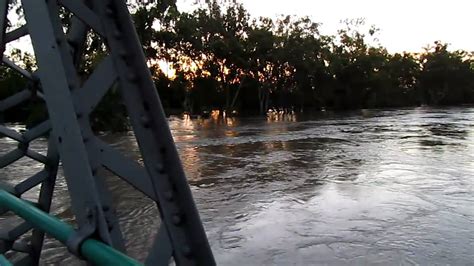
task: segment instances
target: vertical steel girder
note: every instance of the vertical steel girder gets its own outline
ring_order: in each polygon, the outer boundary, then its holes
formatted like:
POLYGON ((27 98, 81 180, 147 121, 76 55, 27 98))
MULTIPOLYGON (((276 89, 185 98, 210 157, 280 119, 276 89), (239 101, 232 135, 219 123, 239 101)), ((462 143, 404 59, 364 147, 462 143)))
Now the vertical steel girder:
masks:
POLYGON ((7 24, 7 16, 8 10, 9 0, 0 0, 0 55, 4 56, 3 55, 5 47, 5 39, 7 24))
POLYGON ((34 0, 23 0, 23 7, 28 24, 30 35, 35 51, 38 68, 41 69, 39 76, 53 128, 53 133, 57 139, 57 143, 69 189, 73 209, 80 224, 87 224, 91 210, 97 214, 98 232, 104 242, 112 244, 116 248, 123 251, 125 249, 120 231, 118 227, 118 221, 111 212, 109 195, 97 174, 99 166, 96 158, 98 152, 93 144, 88 141, 93 135, 90 128, 88 116, 82 116, 81 103, 74 100, 72 93, 80 88, 80 84, 67 41, 63 31, 56 2, 52 1, 47 2, 34 0), (111 213, 106 214, 106 210, 111 213), (104 218, 108 214, 108 219, 104 218))
POLYGON ((167 121, 154 85, 136 32, 124 1, 107 0, 109 1, 99 1, 100 9, 99 15, 102 20, 107 42, 119 77, 121 91, 143 157, 147 172, 151 179, 161 212, 162 218, 168 232, 176 263, 189 264, 194 261, 203 264, 213 263, 212 254, 201 222, 197 211, 176 150, 167 121))
MULTIPOLYGON (((38 70, 31 74, 4 56, 3 64, 33 81, 31 86, 40 86, 32 90, 27 89, 0 101, 0 113, 37 95, 44 99, 49 115, 48 120, 22 134, 0 124, 0 134, 19 142, 18 148, 0 158, 0 168, 5 167, 26 156, 45 165, 41 172, 15 185, 8 185, 11 192, 18 197, 35 186, 41 186, 38 202, 33 203, 46 212, 50 209, 59 161, 61 159, 72 207, 79 229, 90 225, 93 219, 97 239, 121 251, 125 251, 124 242, 108 189, 102 177, 102 171, 106 169, 118 176, 154 201, 160 212, 161 224, 145 263, 149 265, 168 265, 172 257, 177 265, 215 265, 214 259, 188 184, 157 92, 131 18, 124 0, 106 0, 102 1, 84 0, 22 0, 21 4, 27 24, 7 33, 7 13, 9 0, 0 0, 0 48, 19 37, 29 34, 32 41, 38 70), (118 84, 145 166, 131 160, 95 136, 90 124, 89 116, 113 84, 118 84), (87 34, 90 30, 99 36, 107 48, 108 53, 84 82, 80 79, 78 73, 87 43, 87 34), (47 156, 28 150, 28 144, 33 140, 49 132, 47 156), (66 35, 60 16, 60 6, 72 15, 66 35)), ((0 235, 0 255, 12 249, 21 235, 32 229, 28 224, 20 225, 0 235)), ((44 237, 43 231, 33 229, 33 236, 25 249, 27 257, 26 263, 38 264, 44 237)))

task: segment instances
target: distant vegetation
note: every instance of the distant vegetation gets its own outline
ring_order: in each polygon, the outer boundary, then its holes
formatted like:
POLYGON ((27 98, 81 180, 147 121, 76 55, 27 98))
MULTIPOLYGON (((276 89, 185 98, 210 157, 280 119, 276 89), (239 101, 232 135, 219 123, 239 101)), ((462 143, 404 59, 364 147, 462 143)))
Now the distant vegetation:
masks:
MULTIPOLYGON (((197 114, 207 110, 237 111, 241 114, 265 114, 269 109, 300 112, 311 110, 337 110, 428 105, 452 105, 474 103, 474 56, 472 52, 448 50, 448 44, 438 41, 423 49, 421 53, 402 53, 390 54, 377 40, 378 28, 366 26, 363 19, 345 20, 337 34, 332 36, 322 35, 319 30, 319 24, 306 17, 284 16, 276 18, 252 18, 244 6, 234 1, 201 0, 198 8, 190 13, 179 12, 176 6, 176 0, 158 0, 154 4, 140 5, 131 4, 134 20, 159 93, 166 111, 173 113, 186 112, 197 114), (160 68, 159 63, 167 62, 169 69, 160 68)), ((112 90, 102 103, 103 108, 99 107, 95 115, 98 119, 107 116, 107 120, 97 119, 96 128, 108 126, 98 121, 113 121, 117 129, 124 128, 125 121, 117 90, 112 90), (121 110, 111 114, 109 110, 121 110)), ((1 68, 0 99, 14 92, 24 81, 9 69, 1 68)), ((97 60, 104 54, 104 46, 96 45, 97 41, 92 34, 89 41, 90 52, 96 55, 83 62, 83 73, 89 73, 97 60)), ((14 120, 21 116, 17 113, 8 115, 9 120, 14 120)), ((25 57, 20 52, 13 57, 25 57)))

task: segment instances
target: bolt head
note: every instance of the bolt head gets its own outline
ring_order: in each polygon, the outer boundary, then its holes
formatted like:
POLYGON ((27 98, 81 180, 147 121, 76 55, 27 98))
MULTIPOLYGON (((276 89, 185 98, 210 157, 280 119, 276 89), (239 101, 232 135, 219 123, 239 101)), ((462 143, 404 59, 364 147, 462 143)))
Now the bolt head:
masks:
POLYGON ((106 11, 105 10, 107 16, 114 16, 114 12, 112 8, 107 8, 106 11))
POLYGON ((172 201, 173 199, 173 193, 170 191, 166 191, 164 194, 165 199, 169 201, 172 201))
POLYGON ((192 254, 191 248, 189 246, 185 245, 182 249, 183 254, 187 257, 190 257, 192 254))
POLYGON ((173 214, 172 221, 174 225, 179 225, 182 221, 182 220, 180 216, 181 215, 176 214, 174 216, 173 214))
POLYGON ((115 30, 113 34, 114 38, 119 39, 122 37, 122 33, 118 30, 115 30))
POLYGON ((138 77, 135 73, 131 72, 128 74, 128 77, 129 81, 134 82, 136 82, 138 79, 138 77))

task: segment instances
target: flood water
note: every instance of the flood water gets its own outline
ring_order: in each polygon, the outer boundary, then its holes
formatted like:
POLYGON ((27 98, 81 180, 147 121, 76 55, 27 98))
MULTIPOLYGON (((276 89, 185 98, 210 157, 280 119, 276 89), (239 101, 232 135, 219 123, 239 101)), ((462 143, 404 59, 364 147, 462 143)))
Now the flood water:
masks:
MULTIPOLYGON (((418 109, 366 111, 338 114, 325 113, 311 116, 276 116, 269 118, 237 118, 222 120, 197 120, 170 118, 170 124, 217 263, 223 265, 474 265, 474 108, 458 108, 440 109, 416 108, 418 109)), ((113 193, 130 255, 143 260, 145 250, 150 244, 159 222, 154 204, 117 179, 110 177, 108 181, 113 193)), ((57 242, 48 239, 43 256, 43 264, 71 265, 75 262, 57 242)), ((60 176, 55 194, 54 213, 66 221, 72 220, 64 180, 60 176)), ((109 134, 101 137, 138 160, 138 149, 131 134, 109 134)), ((25 159, 8 168, 0 170, 0 175, 7 174, 10 181, 30 175, 41 166, 25 159)), ((15 144, 2 137, 0 141, 0 154, 15 144)), ((45 140, 40 140, 31 147, 37 150, 45 149, 45 140)))

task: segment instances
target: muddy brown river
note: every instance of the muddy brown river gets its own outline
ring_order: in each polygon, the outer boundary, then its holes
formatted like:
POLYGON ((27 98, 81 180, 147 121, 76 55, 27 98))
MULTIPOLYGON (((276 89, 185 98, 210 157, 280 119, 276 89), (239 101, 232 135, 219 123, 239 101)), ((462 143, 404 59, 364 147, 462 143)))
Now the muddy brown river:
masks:
MULTIPOLYGON (((169 122, 214 254, 219 265, 474 265, 474 107, 440 109, 422 108, 398 110, 375 110, 333 114, 275 116, 267 118, 194 119, 170 118, 169 122)), ((150 245, 159 222, 154 204, 120 180, 110 176, 108 183, 113 193, 130 255, 141 260, 150 245)), ((81 265, 58 243, 48 238, 43 255, 43 265, 81 265)), ((59 176, 53 207, 54 213, 64 220, 71 222, 72 218, 65 180, 59 176)), ((13 166, 0 170, 0 174, 10 180, 31 175, 42 166, 23 158, 13 166)), ((104 134, 102 138, 138 160, 138 149, 131 134, 104 134)), ((0 138, 0 154, 14 147, 15 143, 5 138, 0 138)), ((40 151, 45 148, 45 140, 40 140, 31 145, 33 149, 40 151)))

